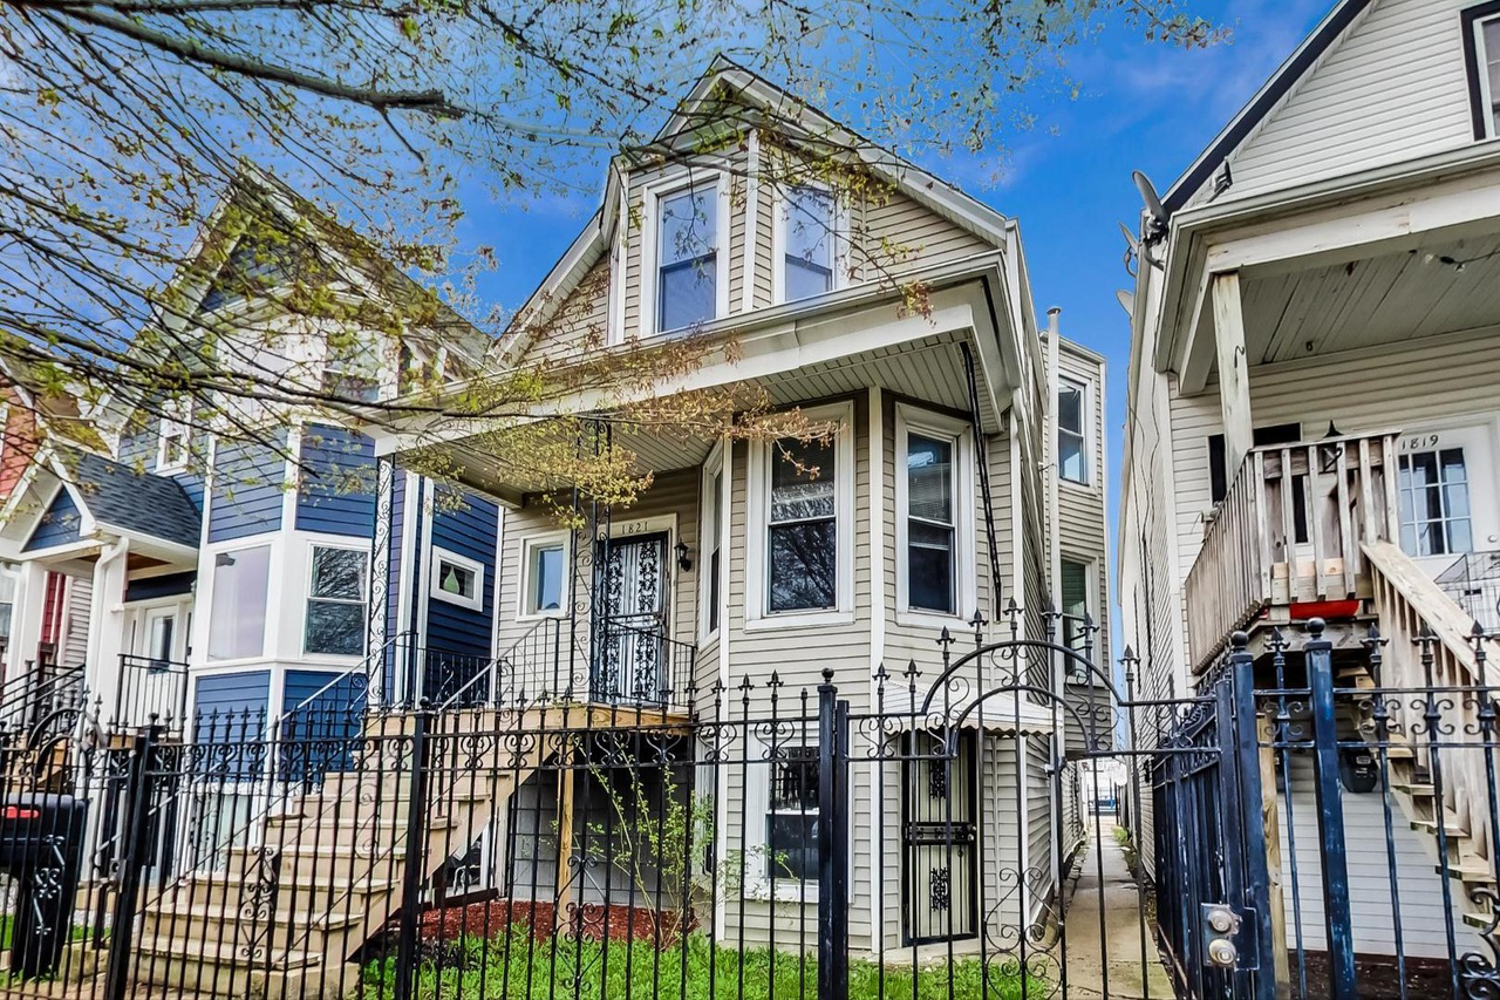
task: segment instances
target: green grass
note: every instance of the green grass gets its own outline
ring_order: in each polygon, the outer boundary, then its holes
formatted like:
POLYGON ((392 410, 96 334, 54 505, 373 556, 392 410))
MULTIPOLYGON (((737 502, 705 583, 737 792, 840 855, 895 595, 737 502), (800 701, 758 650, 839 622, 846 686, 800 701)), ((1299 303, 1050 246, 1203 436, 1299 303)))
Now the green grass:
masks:
MULTIPOLYGON (((582 1000, 732 1000, 816 1000, 818 972, 815 956, 763 949, 736 950, 693 935, 686 943, 655 948, 650 942, 608 943, 562 939, 552 942, 533 942, 528 929, 519 926, 491 940, 472 936, 433 948, 440 949, 436 965, 430 958, 419 971, 416 996, 422 1000, 560 1000, 567 997, 582 1000)), ((949 1000, 949 967, 946 961, 915 971, 908 967, 887 965, 883 975, 874 961, 850 960, 850 1000, 949 1000)), ((952 1000, 1020 1000, 1022 978, 991 963, 986 987, 984 970, 978 957, 956 959, 952 965, 952 1000)), ((360 995, 368 999, 394 996, 394 956, 389 956, 364 967, 360 995)), ((1027 996, 1044 995, 1043 983, 1032 976, 1027 996)))

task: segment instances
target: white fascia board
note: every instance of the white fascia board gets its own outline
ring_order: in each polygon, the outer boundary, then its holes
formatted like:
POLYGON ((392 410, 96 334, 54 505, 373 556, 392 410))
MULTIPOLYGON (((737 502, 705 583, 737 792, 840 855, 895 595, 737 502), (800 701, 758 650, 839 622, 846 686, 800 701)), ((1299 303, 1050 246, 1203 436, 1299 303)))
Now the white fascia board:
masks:
MULTIPOLYGON (((698 338, 720 337, 735 341, 743 356, 737 364, 710 361, 679 381, 653 388, 654 396, 729 384, 894 345, 960 326, 974 327, 978 339, 994 344, 1004 360, 1006 350, 1019 350, 1012 336, 995 337, 996 321, 1010 331, 1016 325, 1006 296, 1005 255, 996 250, 950 264, 914 271, 901 277, 902 283, 919 282, 931 290, 932 312, 927 316, 915 315, 891 321, 867 322, 870 311, 887 307, 899 297, 899 287, 871 283, 837 290, 816 298, 762 309, 754 317, 730 316, 705 325, 698 338), (977 308, 970 287, 985 283, 983 308, 977 308), (962 316, 950 312, 961 301, 962 316)), ((497 429, 497 418, 480 416, 461 421, 439 415, 415 418, 395 428, 372 425, 364 430, 374 439, 376 457, 456 441, 497 429)), ((606 401, 604 393, 592 391, 567 396, 514 423, 542 420, 557 414, 588 412, 606 401)), ((1016 371, 1003 362, 990 367, 990 374, 1016 371)), ((648 348, 655 337, 639 342, 648 348)), ((671 336, 659 338, 666 345, 671 336)))

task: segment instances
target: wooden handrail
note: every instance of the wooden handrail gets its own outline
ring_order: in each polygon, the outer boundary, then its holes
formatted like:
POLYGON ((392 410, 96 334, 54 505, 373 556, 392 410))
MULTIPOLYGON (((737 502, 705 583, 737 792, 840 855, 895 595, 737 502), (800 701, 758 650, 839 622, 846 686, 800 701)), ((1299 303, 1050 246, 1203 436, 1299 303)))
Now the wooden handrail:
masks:
MULTIPOLYGON (((1475 622, 1414 561, 1393 542, 1381 541, 1364 544, 1373 583, 1373 601, 1386 647, 1378 680, 1390 715, 1390 732, 1407 736, 1419 760, 1426 761, 1428 739, 1422 692, 1441 688, 1445 693, 1433 695, 1442 703, 1444 743, 1453 744, 1486 740, 1488 730, 1479 717, 1482 701, 1494 696, 1480 696, 1480 690, 1500 684, 1500 670, 1487 661, 1483 673, 1469 638, 1475 622), (1422 646, 1431 658, 1430 669, 1423 661, 1422 646)), ((1493 858, 1494 838, 1490 830, 1487 806, 1491 792, 1481 753, 1452 752, 1444 754, 1442 800, 1444 813, 1470 834, 1470 850, 1483 859, 1493 858)))
POLYGON ((1369 580, 1361 543, 1395 539, 1399 533, 1394 465, 1397 431, 1367 435, 1349 435, 1252 449, 1236 472, 1234 480, 1206 526, 1203 545, 1186 580, 1189 647, 1195 669, 1202 669, 1221 651, 1227 634, 1248 624, 1267 607, 1369 596, 1369 580))

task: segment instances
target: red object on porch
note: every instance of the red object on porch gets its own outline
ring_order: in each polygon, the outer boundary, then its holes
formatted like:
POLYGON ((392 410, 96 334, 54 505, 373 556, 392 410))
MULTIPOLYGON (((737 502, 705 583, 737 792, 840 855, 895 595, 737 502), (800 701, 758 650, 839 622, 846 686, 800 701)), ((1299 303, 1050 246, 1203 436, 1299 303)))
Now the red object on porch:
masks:
POLYGON ((65 578, 60 572, 48 571, 45 580, 45 591, 40 639, 42 643, 59 643, 62 625, 65 578))
POLYGON ((1345 600, 1332 600, 1302 603, 1292 603, 1289 608, 1289 614, 1292 620, 1307 620, 1315 617, 1330 620, 1352 619, 1358 615, 1362 602, 1358 599, 1349 599, 1345 600))

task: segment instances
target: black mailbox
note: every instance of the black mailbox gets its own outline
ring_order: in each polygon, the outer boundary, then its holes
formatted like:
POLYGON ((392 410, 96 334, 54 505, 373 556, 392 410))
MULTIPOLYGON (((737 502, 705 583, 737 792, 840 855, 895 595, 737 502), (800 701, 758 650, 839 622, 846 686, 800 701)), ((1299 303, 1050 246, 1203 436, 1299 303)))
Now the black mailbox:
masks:
POLYGON ((87 801, 68 795, 44 794, 15 794, 0 799, 0 868, 13 876, 18 885, 11 939, 10 972, 29 978, 56 973, 64 946, 69 938, 81 872, 86 824, 87 801))

